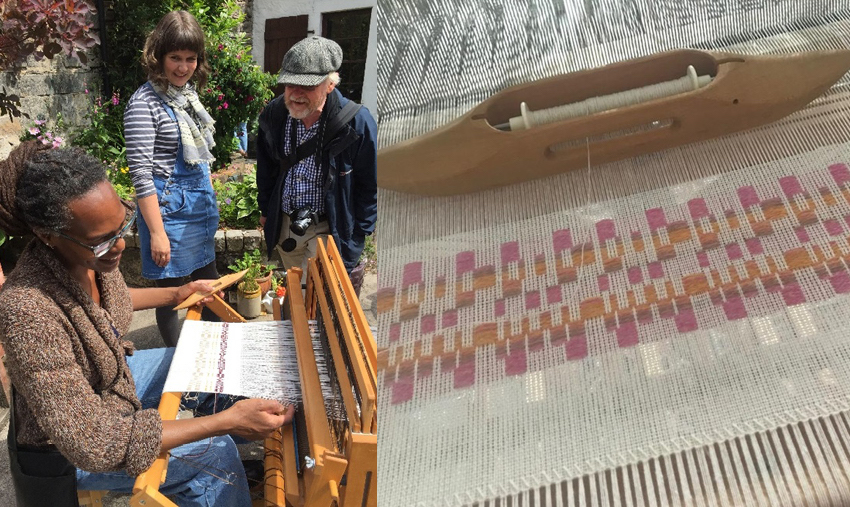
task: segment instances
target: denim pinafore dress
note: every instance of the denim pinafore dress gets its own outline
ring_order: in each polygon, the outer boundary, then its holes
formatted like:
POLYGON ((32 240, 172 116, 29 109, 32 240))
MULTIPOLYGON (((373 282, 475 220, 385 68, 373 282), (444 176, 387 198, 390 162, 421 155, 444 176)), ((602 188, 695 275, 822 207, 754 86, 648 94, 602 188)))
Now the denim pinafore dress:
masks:
MULTIPOLYGON (((219 214, 215 194, 210 181, 209 165, 206 163, 190 166, 185 163, 183 156, 183 145, 178 134, 178 148, 174 169, 167 180, 153 176, 164 228, 170 242, 171 256, 170 262, 164 267, 160 267, 154 263, 151 254, 151 238, 150 231, 141 213, 137 216, 142 266, 142 277, 149 279, 175 278, 190 275, 193 271, 215 261, 215 235, 219 222, 219 214)), ((176 122, 176 117, 171 107, 161 102, 171 118, 176 122)))

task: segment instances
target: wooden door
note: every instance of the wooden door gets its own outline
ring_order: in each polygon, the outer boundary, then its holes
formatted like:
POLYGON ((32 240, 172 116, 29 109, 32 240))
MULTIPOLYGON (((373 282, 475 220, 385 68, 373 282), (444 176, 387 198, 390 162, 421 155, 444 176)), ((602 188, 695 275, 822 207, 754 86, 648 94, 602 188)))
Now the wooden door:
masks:
MULTIPOLYGON (((266 20, 264 40, 264 70, 277 75, 281 68, 283 56, 294 44, 308 36, 308 15, 299 15, 266 20)), ((283 93, 284 85, 275 85, 272 89, 277 97, 283 93)))
POLYGON ((342 80, 339 87, 340 92, 346 97, 357 102, 361 102, 362 91, 365 74, 365 67, 371 18, 371 8, 334 12, 327 12, 322 14, 322 35, 337 42, 343 50, 343 61, 339 72, 342 80))

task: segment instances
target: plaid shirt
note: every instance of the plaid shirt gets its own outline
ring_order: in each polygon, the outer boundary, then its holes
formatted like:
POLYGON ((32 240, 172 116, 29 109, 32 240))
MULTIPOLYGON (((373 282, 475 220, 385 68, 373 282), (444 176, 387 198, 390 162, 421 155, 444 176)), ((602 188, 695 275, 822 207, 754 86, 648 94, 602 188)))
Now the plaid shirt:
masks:
MULTIPOLYGON (((324 203, 322 183, 322 176, 317 156, 313 154, 305 158, 291 168, 288 173, 283 188, 283 195, 281 203, 281 208, 284 213, 289 214, 296 210, 309 206, 320 215, 324 213, 324 203)), ((296 122, 297 144, 299 146, 317 134, 321 119, 315 123, 307 130, 302 121, 289 117, 287 122, 296 122)), ((287 123, 284 129, 284 147, 285 155, 289 156, 291 149, 291 124, 287 123)))

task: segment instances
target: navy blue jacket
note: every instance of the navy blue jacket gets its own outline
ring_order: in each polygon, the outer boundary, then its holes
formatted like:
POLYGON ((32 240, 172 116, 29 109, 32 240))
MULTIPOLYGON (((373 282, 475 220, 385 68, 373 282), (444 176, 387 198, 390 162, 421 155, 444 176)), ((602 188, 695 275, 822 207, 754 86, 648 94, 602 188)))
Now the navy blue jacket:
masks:
MULTIPOLYGON (((361 107, 353 119, 338 132, 322 151, 321 167, 324 179, 325 211, 330 229, 346 267, 349 271, 356 266, 364 246, 365 237, 373 232, 377 216, 377 127, 374 119, 365 107, 361 107)), ((281 161, 286 160, 284 152, 284 129, 289 116, 282 94, 269 103, 260 115, 257 142, 257 171, 258 203, 261 213, 266 219, 264 231, 269 257, 280 240, 282 188, 287 174, 281 170, 281 161)), ((323 122, 327 120, 349 102, 337 89, 329 94, 326 105, 327 117, 323 114, 323 122)))

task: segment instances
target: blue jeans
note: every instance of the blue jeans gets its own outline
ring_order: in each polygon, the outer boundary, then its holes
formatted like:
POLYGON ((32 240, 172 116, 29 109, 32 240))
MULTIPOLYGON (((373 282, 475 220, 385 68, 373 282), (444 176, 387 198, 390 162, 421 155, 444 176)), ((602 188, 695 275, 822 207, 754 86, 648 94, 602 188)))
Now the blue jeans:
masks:
POLYGON ((234 137, 238 138, 239 150, 247 152, 247 142, 248 144, 247 135, 247 121, 243 121, 245 122, 241 122, 234 133, 234 137))
MULTIPOLYGON (((230 436, 210 438, 181 446, 171 450, 165 482, 160 486, 160 491, 181 507, 251 507, 251 502, 248 484, 236 445, 230 436)), ((145 409, 158 406, 174 350, 172 347, 136 351, 133 356, 127 356, 127 361, 135 382, 137 395, 145 409)), ((131 494, 136 478, 122 472, 108 472, 94 473, 77 470, 78 490, 105 490, 131 494)), ((211 395, 199 395, 181 406, 186 409, 193 410, 200 414, 223 410, 234 403, 234 398, 211 395)))

